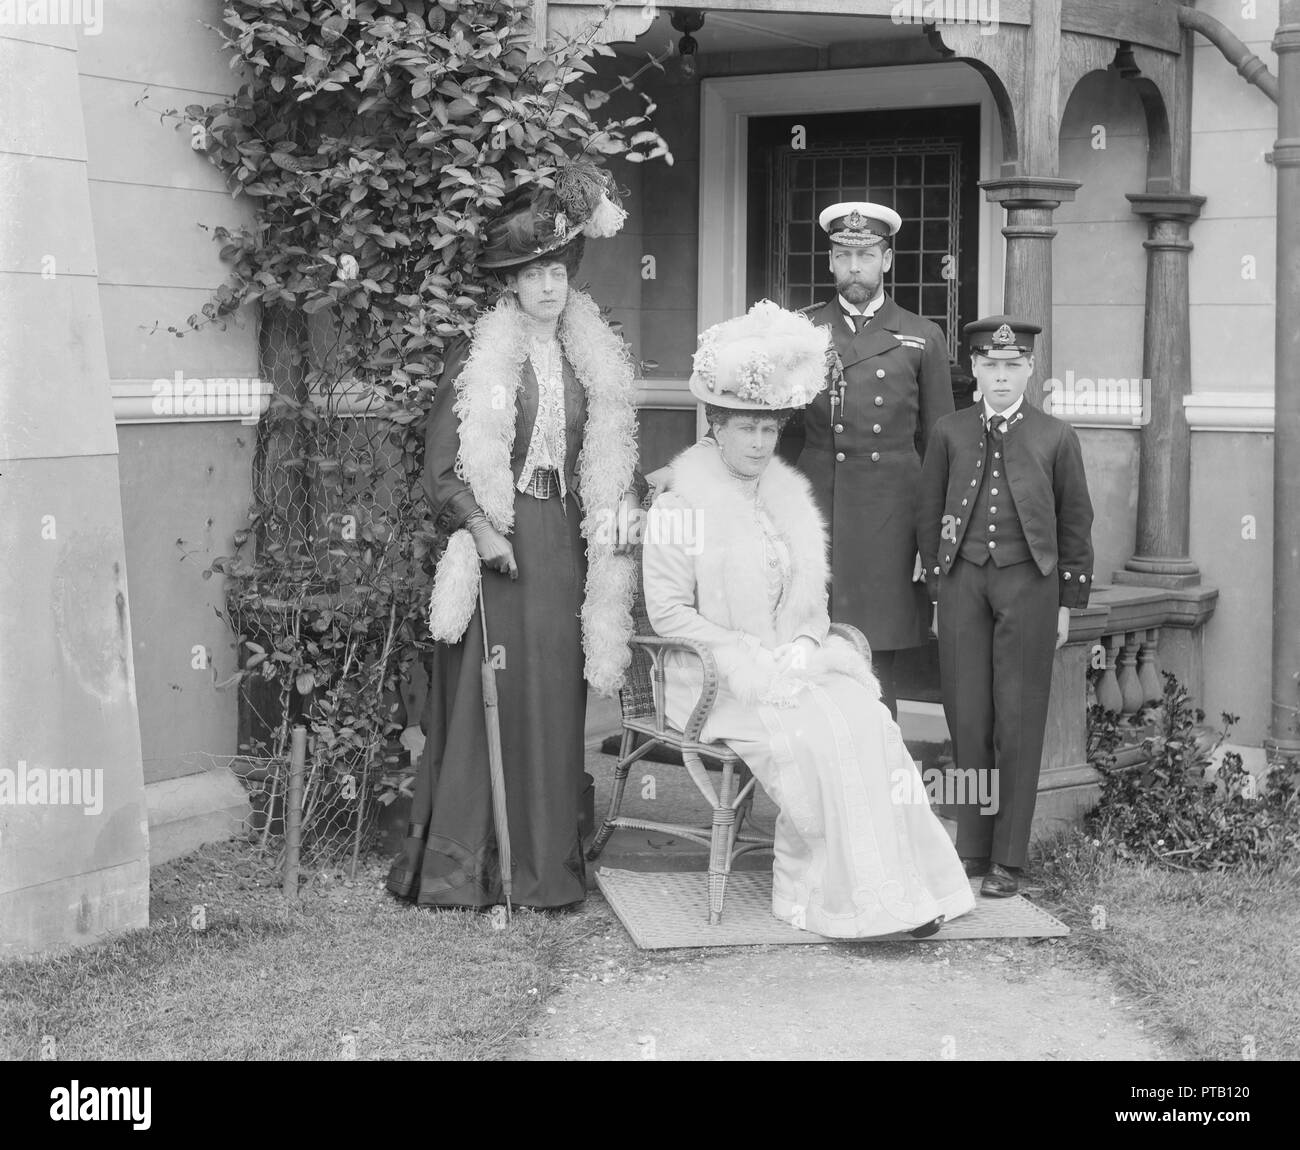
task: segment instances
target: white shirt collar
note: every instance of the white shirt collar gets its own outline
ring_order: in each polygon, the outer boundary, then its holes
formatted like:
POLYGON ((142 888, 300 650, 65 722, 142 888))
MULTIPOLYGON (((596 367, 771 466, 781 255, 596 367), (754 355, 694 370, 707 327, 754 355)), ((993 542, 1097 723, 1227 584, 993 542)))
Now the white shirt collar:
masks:
POLYGON ((993 412, 986 399, 982 400, 983 412, 983 422, 986 427, 993 416, 999 414, 1007 420, 1008 426, 1025 399, 1023 395, 1001 413, 993 412))
POLYGON ((837 293, 838 302, 843 312, 845 322, 852 330, 856 330, 850 315, 861 314, 870 318, 883 306, 885 295, 882 284, 875 296, 861 311, 837 293))

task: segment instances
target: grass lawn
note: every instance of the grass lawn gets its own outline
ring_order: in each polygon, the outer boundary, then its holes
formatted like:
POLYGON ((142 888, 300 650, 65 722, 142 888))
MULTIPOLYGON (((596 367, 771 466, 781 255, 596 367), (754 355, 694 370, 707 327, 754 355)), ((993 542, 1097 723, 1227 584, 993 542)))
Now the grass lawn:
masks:
POLYGON ((353 884, 340 875, 315 875, 297 908, 286 906, 274 872, 245 845, 226 842, 153 869, 150 928, 55 958, 0 965, 0 1058, 40 1058, 43 1036, 54 1038, 53 1056, 61 1060, 158 1060, 491 1059, 505 1056, 515 1038, 532 1023, 558 982, 556 966, 563 949, 592 928, 582 914, 517 912, 509 929, 498 930, 485 913, 417 911, 380 891, 388 860, 370 860, 353 884), (195 905, 204 906, 205 930, 191 926, 195 905))
POLYGON ((1194 1060, 1295 1060, 1300 1053, 1300 867, 1265 873, 1184 872, 1122 862, 1110 857, 1080 832, 1061 837, 1045 849, 1034 872, 1047 881, 1045 905, 1074 928, 1069 943, 1104 964, 1121 987, 1136 996, 1147 1019, 1194 1060))

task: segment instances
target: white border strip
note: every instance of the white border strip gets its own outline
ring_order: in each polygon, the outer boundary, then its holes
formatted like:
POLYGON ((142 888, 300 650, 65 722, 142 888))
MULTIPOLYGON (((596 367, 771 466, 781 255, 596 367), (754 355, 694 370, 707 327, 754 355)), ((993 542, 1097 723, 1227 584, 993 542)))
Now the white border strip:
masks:
POLYGON ((1275 408, 1273 392, 1250 391, 1246 392, 1206 392, 1189 394, 1183 398, 1185 418, 1191 431, 1206 431, 1272 433, 1275 428, 1275 408))
MULTIPOLYGON (((114 420, 119 425, 223 422, 239 422, 249 425, 257 423, 269 406, 269 393, 261 395, 257 413, 184 414, 183 409, 158 411, 158 393, 153 380, 118 380, 111 383, 114 420)), ((698 404, 685 379, 654 378, 640 380, 636 400, 638 409, 653 410, 695 410, 698 404)), ((336 414, 347 417, 363 417, 371 413, 374 398, 343 392, 334 399, 333 409, 336 414)))
POLYGON ((698 402, 688 389, 687 379, 652 378, 640 380, 636 399, 637 409, 660 410, 693 410, 698 406, 698 402))
POLYGON ((237 422, 247 425, 257 424, 269 405, 270 391, 262 391, 257 397, 257 411, 220 413, 216 414, 183 414, 183 400, 178 406, 174 392, 166 391, 160 396, 157 386, 159 380, 132 379, 111 381, 111 390, 115 424, 157 424, 180 423, 237 422), (160 409, 160 400, 167 400, 160 409))

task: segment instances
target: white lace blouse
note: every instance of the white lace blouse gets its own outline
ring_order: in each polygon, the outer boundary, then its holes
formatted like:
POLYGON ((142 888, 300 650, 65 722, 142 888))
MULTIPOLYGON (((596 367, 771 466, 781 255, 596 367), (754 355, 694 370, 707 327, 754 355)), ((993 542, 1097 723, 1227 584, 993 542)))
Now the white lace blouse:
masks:
POLYGON ((528 487, 534 468, 555 469, 558 473, 562 499, 567 496, 564 464, 567 450, 562 353, 558 339, 532 336, 530 340, 528 356, 538 383, 538 408, 527 453, 517 486, 521 493, 528 487))

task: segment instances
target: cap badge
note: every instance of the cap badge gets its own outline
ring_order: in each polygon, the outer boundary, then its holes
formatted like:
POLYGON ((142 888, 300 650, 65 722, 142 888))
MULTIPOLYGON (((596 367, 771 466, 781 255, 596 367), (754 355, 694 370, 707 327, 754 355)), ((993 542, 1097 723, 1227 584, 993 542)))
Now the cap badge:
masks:
POLYGON ((1009 324, 1003 323, 992 336, 992 343, 1004 346, 1015 344, 1017 338, 1009 324))
POLYGON ((848 214, 846 225, 851 231, 859 231, 866 230, 867 226, 867 219, 859 210, 855 209, 848 214))

